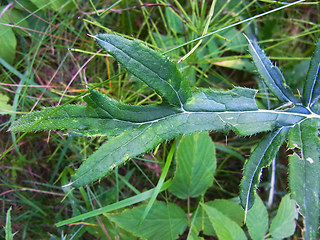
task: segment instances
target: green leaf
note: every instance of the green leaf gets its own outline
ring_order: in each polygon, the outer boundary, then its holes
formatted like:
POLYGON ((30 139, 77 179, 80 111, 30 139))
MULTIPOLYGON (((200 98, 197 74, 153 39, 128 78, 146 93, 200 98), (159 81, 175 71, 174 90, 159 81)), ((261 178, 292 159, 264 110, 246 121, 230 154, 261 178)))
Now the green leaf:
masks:
POLYGON ((251 54, 258 71, 271 92, 280 100, 283 102, 290 102, 297 103, 299 102, 294 96, 292 92, 286 82, 281 72, 278 67, 274 66, 269 59, 268 59, 263 51, 260 47, 255 40, 251 40, 247 38, 249 45, 249 50, 251 54))
POLYGON ((268 213, 266 208, 262 201, 258 195, 255 195, 255 199, 254 203, 252 207, 248 212, 246 218, 246 225, 248 229, 250 235, 253 240, 259 240, 264 239, 265 236, 268 230, 268 213))
MULTIPOLYGON (((173 9, 169 8, 165 8, 165 12, 166 18, 167 19, 169 28, 172 29, 175 34, 181 34, 185 33, 185 32, 182 19, 177 16, 177 12, 176 14, 173 9)), ((171 38, 172 40, 172 37, 171 38)))
MULTIPOLYGON (((212 207, 216 209, 224 215, 233 221, 240 226, 244 225, 243 224, 244 218, 244 211, 240 205, 230 200, 222 199, 218 199, 209 202, 205 202, 206 206, 212 207)), ((202 230, 204 234, 216 236, 216 235, 208 216, 206 212, 203 208, 200 208, 196 217, 194 224, 196 228, 202 230)))
POLYGON ((153 205, 158 195, 161 191, 161 189, 164 183, 164 181, 168 173, 173 157, 175 150, 176 142, 174 142, 168 154, 164 168, 163 167, 162 172, 156 187, 155 187, 152 195, 146 207, 145 208, 144 212, 141 217, 140 222, 141 225, 142 223, 145 219, 153 205))
MULTIPOLYGON (((117 166, 124 163, 129 158, 145 152, 153 148, 162 142, 184 134, 211 130, 227 132, 231 130, 242 137, 264 131, 269 131, 286 126, 291 126, 308 118, 320 119, 318 115, 310 113, 307 109, 301 106, 284 111, 278 110, 266 110, 258 109, 255 103, 255 90, 237 87, 228 91, 200 90, 191 94, 186 82, 174 64, 159 54, 137 42, 114 35, 108 34, 101 34, 96 37, 98 42, 102 45, 124 65, 128 70, 141 79, 167 99, 171 105, 165 104, 146 106, 133 106, 119 103, 94 91, 83 99, 88 102, 86 106, 67 105, 62 107, 50 108, 24 116, 12 124, 10 131, 19 131, 59 129, 71 129, 85 135, 104 135, 117 136, 106 143, 80 166, 70 184, 74 187, 80 187, 104 176, 117 166)), ((255 181, 246 186, 251 193, 258 182, 258 177, 263 166, 263 161, 257 169, 250 173, 255 181)))
POLYGON ((51 9, 55 11, 58 11, 62 9, 65 10, 69 10, 73 8, 74 6, 73 2, 69 0, 70 1, 60 0, 55 0, 51 1, 43 0, 31 0, 32 3, 38 7, 36 8, 47 9, 51 9))
POLYGON ((313 56, 311 60, 306 81, 304 87, 303 96, 302 100, 304 105, 310 107, 314 104, 319 97, 320 93, 320 63, 320 35, 314 51, 313 56))
POLYGON ((152 88, 170 104, 180 107, 184 104, 191 95, 191 91, 186 80, 178 69, 176 65, 170 61, 167 57, 162 56, 156 52, 137 41, 129 40, 113 34, 99 34, 95 36, 95 38, 98 44, 102 46, 105 50, 113 56, 131 73, 143 81, 152 88))
POLYGON ((121 213, 117 214, 110 214, 106 216, 111 220, 127 231, 132 233, 138 237, 149 239, 161 239, 165 240, 170 239, 174 240, 178 238, 179 234, 182 234, 185 230, 187 226, 188 221, 185 212, 180 208, 176 205, 171 203, 167 204, 160 202, 156 202, 153 206, 143 222, 140 226, 138 219, 140 219, 145 209, 145 205, 140 206, 130 209, 125 210, 121 213))
POLYGON ((229 218, 215 208, 209 206, 205 204, 202 205, 202 206, 204 210, 205 210, 214 229, 219 239, 238 240, 247 239, 245 234, 238 224, 237 224, 229 218))
POLYGON ((32 127, 30 131, 48 130, 55 129, 69 129, 82 131, 86 131, 86 135, 118 135, 123 131, 132 128, 132 124, 124 122, 116 122, 105 114, 102 115, 101 112, 95 112, 92 108, 78 105, 67 105, 60 108, 56 107, 47 108, 43 110, 39 111, 35 111, 30 114, 24 116, 19 119, 11 124, 10 131, 16 132, 21 131, 25 131, 32 127), (50 114, 47 118, 43 120, 37 125, 33 126, 37 121, 49 114, 50 114))
POLYGON ((215 146, 207 132, 202 132, 200 133, 196 133, 184 136, 179 143, 176 152, 176 171, 172 181, 172 185, 169 189, 173 194, 180 198, 185 199, 189 197, 196 197, 205 193, 207 189, 211 186, 213 180, 216 167, 215 146))
POLYGON ((1 94, 0 95, 0 115, 9 114, 12 112, 12 106, 8 104, 7 104, 9 100, 9 97, 5 95, 1 94))
POLYGON ((278 126, 291 125, 309 116, 309 114, 293 113, 270 110, 257 110, 254 99, 255 90, 237 87, 230 91, 221 92, 208 90, 196 92, 184 106, 185 110, 181 111, 167 105, 147 106, 132 106, 119 103, 95 92, 86 97, 87 106, 67 105, 61 108, 49 108, 24 116, 12 124, 10 131, 26 131, 44 116, 51 115, 32 128, 31 131, 54 129, 75 129, 90 135, 119 135, 102 146, 81 165, 72 180, 72 186, 79 187, 101 178, 117 166, 122 164, 129 158, 145 152, 153 148, 165 140, 171 139, 180 135, 201 131, 217 130, 227 132, 230 128, 239 135, 249 135, 263 131, 269 131, 278 126))
POLYGON ((11 27, 7 25, 10 23, 1 18, 0 21, 0 33, 1 31, 0 38, 0 57, 10 64, 12 64, 14 60, 15 56, 16 50, 17 41, 14 33, 11 27))
POLYGON ((267 134, 260 142, 254 150, 245 164, 243 177, 241 181, 240 190, 240 197, 242 205, 246 211, 250 209, 254 202, 254 194, 257 186, 260 180, 260 176, 263 168, 269 166, 271 162, 277 154, 279 148, 282 144, 288 132, 289 127, 281 127, 267 134))
POLYGON ((6 219, 6 224, 4 228, 5 230, 6 236, 5 234, 6 238, 4 239, 9 240, 13 240, 13 236, 11 226, 11 213, 12 207, 10 207, 7 212, 6 219))
MULTIPOLYGON (((16 8, 11 9, 5 8, 8 6, 3 6, 1 7, 0 8, 1 16, 1 20, 2 20, 13 25, 22 27, 23 28, 28 28, 29 26, 29 25, 22 11, 17 10, 16 8)), ((19 27, 16 27, 12 28, 14 32, 18 33, 24 36, 28 36, 28 34, 24 31, 18 28, 19 27)))
POLYGON ((311 119, 295 126, 291 131, 289 139, 289 147, 295 152, 289 158, 289 184, 292 196, 296 201, 299 206, 299 212, 304 218, 304 239, 315 239, 318 235, 320 208, 319 198, 320 184, 319 180, 320 178, 320 142, 318 136, 318 124, 311 119))
POLYGON ((274 238, 281 238, 281 239, 289 237, 294 234, 296 226, 296 222, 294 221, 298 218, 298 214, 295 201, 291 199, 290 198, 289 194, 288 194, 282 198, 277 214, 273 220, 270 226, 269 232, 272 236, 274 238))

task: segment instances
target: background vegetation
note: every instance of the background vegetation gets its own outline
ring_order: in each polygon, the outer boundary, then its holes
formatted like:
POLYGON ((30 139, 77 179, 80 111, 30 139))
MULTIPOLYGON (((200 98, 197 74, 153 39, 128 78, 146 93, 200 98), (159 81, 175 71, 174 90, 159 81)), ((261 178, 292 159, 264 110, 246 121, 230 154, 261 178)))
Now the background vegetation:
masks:
MULTIPOLYGON (((59 1, 22 0, 17 1, 1 1, 0 12, 0 58, 0 115, 1 122, 0 152, 11 149, 1 161, 1 183, 0 187, 1 213, 0 224, 5 226, 5 215, 11 205, 12 230, 17 239, 67 238, 82 239, 111 238, 106 228, 110 224, 104 216, 95 217, 86 222, 58 228, 54 223, 129 197, 152 188, 157 182, 173 142, 166 142, 147 154, 131 160, 98 183, 74 191, 69 195, 60 187, 68 182, 75 169, 105 141, 105 137, 87 138, 61 131, 30 133, 11 148, 10 147, 19 135, 7 132, 8 126, 22 114, 63 103, 82 92, 95 83, 99 83, 113 76, 122 68, 114 59, 103 52, 89 35, 112 31, 144 41, 150 46, 163 53, 173 48, 178 49, 165 53, 175 62, 179 62, 180 69, 184 72, 193 88, 205 87, 221 90, 238 86, 263 89, 258 83, 242 32, 248 31, 247 22, 205 38, 199 46, 197 41, 186 45, 181 45, 200 36, 252 17, 252 29, 271 60, 280 66, 289 84, 297 95, 302 91, 303 83, 319 30, 319 5, 317 1, 300 3, 288 8, 259 16, 286 3, 268 0, 260 1, 217 1, 214 10, 210 9, 212 1, 59 1), (194 48, 194 52, 185 59, 180 59, 194 48), (212 12, 210 24, 206 21, 212 12)), ((210 135, 215 144, 217 163, 214 182, 202 198, 207 200, 236 198, 239 194, 239 187, 244 161, 262 135, 242 139, 231 132, 227 135, 213 131, 210 135)), ((279 153, 276 163, 263 173, 259 194, 267 206, 270 217, 274 216, 281 199, 287 192, 287 154, 284 147, 279 153)), ((129 74, 125 74, 105 84, 100 91, 121 102, 138 105, 158 103, 162 100, 151 90, 129 74)), ((170 194, 162 194, 159 199, 175 203, 184 209, 194 208, 198 201, 192 198, 181 200, 170 194)), ((264 93, 260 91, 258 104, 267 105, 264 93)), ((298 221, 295 238, 301 236, 302 223, 298 221)), ((121 230, 113 225, 114 236, 121 230)), ((0 236, 5 236, 2 228, 0 236)), ((186 232, 181 238, 186 238, 186 232)))

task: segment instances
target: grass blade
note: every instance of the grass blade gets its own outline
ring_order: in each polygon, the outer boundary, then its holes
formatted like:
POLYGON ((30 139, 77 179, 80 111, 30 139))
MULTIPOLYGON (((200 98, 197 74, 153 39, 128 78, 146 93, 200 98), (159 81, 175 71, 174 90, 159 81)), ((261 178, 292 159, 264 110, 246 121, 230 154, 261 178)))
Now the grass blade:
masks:
MULTIPOLYGON (((55 224, 57 225, 55 226, 59 227, 70 224, 87 219, 88 218, 94 217, 104 213, 110 212, 116 210, 133 205, 134 204, 141 202, 151 197, 154 191, 154 188, 137 195, 109 205, 83 214, 77 216, 66 220, 61 221, 55 224)), ((171 180, 167 180, 162 186, 161 191, 163 191, 167 189, 170 185, 171 184, 171 180)))

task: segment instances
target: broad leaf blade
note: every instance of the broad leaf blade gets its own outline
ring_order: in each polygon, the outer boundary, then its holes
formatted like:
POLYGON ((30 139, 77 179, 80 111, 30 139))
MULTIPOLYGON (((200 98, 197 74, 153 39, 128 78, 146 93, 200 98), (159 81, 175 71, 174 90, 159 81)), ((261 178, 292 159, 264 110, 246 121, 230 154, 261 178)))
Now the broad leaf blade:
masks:
POLYGON ((295 201, 291 199, 289 195, 287 195, 282 198, 277 214, 273 220, 270 226, 269 233, 275 238, 287 238, 294 234, 296 226, 296 220, 298 216, 298 214, 295 201))
POLYGON ((315 239, 318 235, 320 208, 319 198, 320 184, 319 180, 320 178, 320 165, 319 161, 320 157, 320 142, 318 136, 318 126, 316 122, 312 120, 309 120, 295 126, 291 131, 289 141, 289 147, 294 151, 293 155, 289 157, 289 184, 292 196, 292 198, 296 200, 299 207, 299 211, 304 218, 304 239, 315 239))
POLYGON ((12 112, 12 106, 8 104, 9 100, 9 97, 0 93, 0 115, 11 114, 12 112))
POLYGON ((303 96, 302 100, 303 100, 304 107, 305 106, 311 107, 319 97, 320 93, 320 35, 314 51, 313 56, 311 60, 309 69, 306 81, 304 87, 303 96))
POLYGON ((162 56, 158 53, 140 43, 141 42, 129 40, 113 34, 99 34, 95 36, 95 38, 98 44, 104 48, 109 53, 113 56, 131 73, 143 81, 152 88, 169 103, 176 106, 181 107, 191 95, 191 91, 186 80, 178 69, 175 64, 170 61, 167 57, 162 56))
POLYGON ((140 226, 138 219, 140 219, 145 209, 146 205, 139 206, 132 209, 128 209, 118 214, 108 214, 107 217, 112 221, 118 224, 122 228, 134 234, 135 235, 144 239, 154 239, 165 240, 170 239, 174 240, 178 238, 178 235, 183 233, 187 226, 188 221, 185 212, 180 208, 176 205, 171 203, 167 204, 160 202, 156 202, 151 209, 149 213, 146 217, 143 223, 140 226))
POLYGON ((202 206, 204 210, 205 210, 214 229, 219 239, 241 240, 243 240, 247 239, 244 232, 243 231, 236 223, 219 211, 216 208, 208 206, 204 203, 202 206))
POLYGON ((14 60, 16 51, 17 41, 16 37, 12 29, 12 27, 6 26, 10 24, 4 20, 5 19, 0 18, 0 33, 1 31, 0 40, 0 47, 1 45, 0 52, 0 57, 10 64, 12 64, 14 60))
POLYGON ((249 45, 249 50, 252 56, 254 62, 260 75, 262 76, 263 80, 270 90, 280 101, 285 102, 290 102, 297 103, 299 102, 294 96, 288 85, 286 83, 284 77, 279 69, 271 63, 271 61, 267 58, 265 54, 255 40, 251 40, 247 38, 249 45))
POLYGON ((215 146, 207 132, 202 132, 189 135, 182 138, 176 150, 176 171, 172 181, 172 184, 169 189, 173 194, 180 198, 185 199, 189 197, 196 197, 202 194, 204 194, 208 187, 210 187, 212 183, 216 167, 215 146))
MULTIPOLYGON (((237 224, 237 225, 242 226, 244 221, 244 211, 242 207, 238 204, 230 200, 222 199, 216 199, 216 200, 208 202, 205 203, 206 206, 212 207, 214 208, 233 221, 237 224)), ((194 222, 194 226, 195 224, 196 228, 201 230, 204 234, 216 236, 216 234, 214 230, 207 214, 205 210, 203 209, 199 209, 199 211, 194 222)))
POLYGON ((269 133, 262 139, 253 152, 245 164, 244 169, 244 175, 241 181, 240 190, 240 196, 242 205, 246 211, 250 209, 254 203, 254 194, 260 179, 261 172, 263 168, 268 166, 275 157, 287 134, 289 127, 282 127, 269 133))
POLYGON ((246 218, 246 225, 250 234, 251 238, 254 240, 259 240, 264 239, 265 236, 268 230, 268 213, 266 208, 262 201, 258 195, 255 195, 255 199, 254 203, 252 207, 248 212, 246 218))

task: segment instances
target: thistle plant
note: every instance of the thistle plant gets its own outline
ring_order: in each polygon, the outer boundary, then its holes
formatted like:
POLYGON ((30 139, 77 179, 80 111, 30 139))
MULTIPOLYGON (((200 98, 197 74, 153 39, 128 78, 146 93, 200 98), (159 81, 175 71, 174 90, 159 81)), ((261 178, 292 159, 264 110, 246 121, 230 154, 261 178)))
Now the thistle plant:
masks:
MULTIPOLYGON (((292 92, 280 70, 268 59, 255 40, 248 38, 249 50, 257 69, 269 91, 278 99, 281 107, 274 109, 258 109, 255 99, 258 90, 240 87, 225 91, 217 91, 209 89, 199 89, 192 91, 186 79, 171 60, 136 40, 130 40, 114 34, 99 34, 94 37, 98 44, 117 60, 125 69, 153 89, 162 99, 162 104, 138 106, 121 103, 93 89, 83 98, 87 105, 66 105, 48 108, 24 116, 12 124, 10 130, 14 132, 60 129, 68 129, 87 136, 103 135, 111 138, 95 152, 78 169, 67 186, 78 188, 94 182, 111 172, 114 168, 123 164, 129 159, 152 149, 161 143, 179 136, 197 132, 212 131, 221 131, 227 134, 230 130, 241 136, 248 136, 261 132, 267 132, 245 163, 240 189, 241 203, 246 215, 255 203, 255 192, 260 180, 262 169, 268 166, 275 157, 281 145, 286 141, 293 154, 289 156, 289 184, 291 196, 298 204, 300 213, 304 219, 304 239, 316 239, 319 223, 320 157, 318 131, 320 124, 320 116, 318 100, 320 92, 319 70, 320 66, 320 40, 316 45, 304 86, 303 95, 298 97, 292 92)), ((204 206, 207 212, 214 211, 204 206)))

